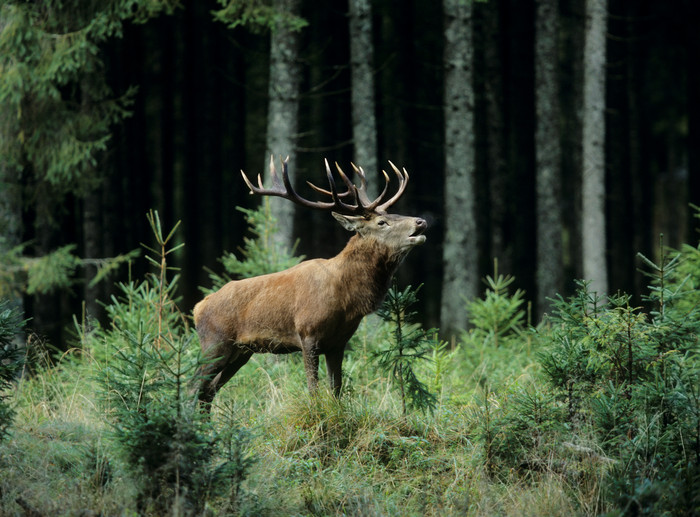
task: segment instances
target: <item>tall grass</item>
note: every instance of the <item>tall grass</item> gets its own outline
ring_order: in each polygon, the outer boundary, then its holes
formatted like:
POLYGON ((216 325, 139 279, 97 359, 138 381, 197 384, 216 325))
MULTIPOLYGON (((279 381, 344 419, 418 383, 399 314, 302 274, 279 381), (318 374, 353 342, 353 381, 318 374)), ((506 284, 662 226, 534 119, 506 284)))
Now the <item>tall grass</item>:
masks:
MULTIPOLYGON (((236 513, 242 515, 491 515, 569 515, 591 497, 577 492, 568 479, 551 469, 534 482, 492 476, 484 466, 482 449, 474 419, 474 401, 463 402, 477 388, 459 368, 460 358, 455 358, 443 383, 443 401, 432 414, 413 413, 403 417, 401 399, 388 378, 364 358, 361 349, 351 352, 347 360, 351 389, 338 400, 323 388, 313 397, 306 392, 301 362, 292 356, 280 360, 267 356, 255 356, 218 395, 212 413, 213 425, 226 425, 232 419, 250 434, 246 452, 255 459, 241 487, 236 513)), ((21 383, 14 396, 19 408, 12 436, 3 447, 2 515, 23 515, 16 501, 19 497, 43 515, 77 515, 87 510, 106 515, 134 515, 138 488, 113 441, 92 380, 86 378, 73 362, 54 366, 21 383)), ((227 515, 225 493, 206 507, 210 515, 227 515)))

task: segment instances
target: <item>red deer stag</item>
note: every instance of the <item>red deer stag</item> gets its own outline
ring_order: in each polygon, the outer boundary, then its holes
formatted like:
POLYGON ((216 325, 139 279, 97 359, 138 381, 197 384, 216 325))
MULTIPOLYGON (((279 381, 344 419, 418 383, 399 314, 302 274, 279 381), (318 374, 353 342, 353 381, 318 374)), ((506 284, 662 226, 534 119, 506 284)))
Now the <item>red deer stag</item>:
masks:
POLYGON ((319 355, 324 353, 331 387, 337 395, 341 388, 341 368, 345 346, 364 316, 376 310, 387 292, 394 272, 411 248, 424 242, 427 223, 421 218, 392 214, 385 211, 403 195, 409 178, 407 170, 400 171, 389 162, 399 181, 398 191, 387 200, 389 177, 383 170, 385 184, 382 193, 372 202, 367 196, 365 175, 361 168, 353 167, 361 186, 354 185, 337 165, 338 172, 347 189, 339 193, 327 161, 326 170, 330 191, 308 183, 316 192, 328 197, 330 201, 310 201, 300 196, 293 188, 288 176, 287 161, 283 162, 282 183, 277 175, 271 158, 270 167, 273 186, 265 189, 258 175, 258 186, 253 185, 242 170, 243 178, 252 194, 282 197, 305 207, 330 211, 345 229, 356 232, 338 255, 330 259, 314 259, 305 261, 285 271, 229 282, 218 291, 207 296, 194 307, 194 318, 204 357, 208 362, 201 372, 203 380, 199 392, 199 400, 209 407, 216 393, 249 359, 253 353, 272 353, 279 354, 302 351, 309 391, 317 388, 319 355))

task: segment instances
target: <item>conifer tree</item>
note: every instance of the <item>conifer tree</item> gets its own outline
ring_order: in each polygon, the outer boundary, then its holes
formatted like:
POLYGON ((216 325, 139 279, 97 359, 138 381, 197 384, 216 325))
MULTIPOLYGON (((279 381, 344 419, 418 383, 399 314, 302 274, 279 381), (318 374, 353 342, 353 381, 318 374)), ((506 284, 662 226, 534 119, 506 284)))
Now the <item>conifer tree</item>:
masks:
POLYGON ((110 39, 122 36, 124 24, 128 22, 142 23, 162 12, 173 12, 180 0, 115 0, 107 2, 84 1, 67 3, 57 0, 40 0, 33 2, 7 0, 0 9, 0 146, 0 233, 9 237, 0 244, 0 257, 21 256, 22 212, 21 189, 30 187, 39 201, 35 224, 38 230, 47 227, 51 220, 51 215, 67 193, 83 195, 90 191, 99 179, 96 169, 100 152, 107 150, 111 127, 126 117, 135 89, 113 93, 107 83, 101 46, 110 39))
POLYGON ((438 332, 434 329, 427 332, 419 325, 415 323, 416 313, 411 308, 417 301, 417 290, 409 286, 402 291, 394 284, 388 292, 384 302, 377 312, 378 316, 391 325, 391 338, 386 348, 378 351, 376 355, 379 365, 386 371, 391 373, 392 382, 398 387, 401 397, 403 415, 407 415, 407 407, 431 412, 436 408, 437 397, 429 391, 428 386, 420 380, 416 374, 415 369, 420 361, 430 361, 430 352, 438 348, 435 336, 438 332))

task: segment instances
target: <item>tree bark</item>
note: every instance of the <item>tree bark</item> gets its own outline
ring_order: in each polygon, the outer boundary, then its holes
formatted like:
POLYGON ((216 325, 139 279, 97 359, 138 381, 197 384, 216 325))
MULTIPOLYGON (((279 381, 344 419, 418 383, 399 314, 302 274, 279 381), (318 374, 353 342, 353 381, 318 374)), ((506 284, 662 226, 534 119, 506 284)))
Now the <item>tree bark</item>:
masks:
MULTIPOLYGON (((100 213, 101 189, 97 188, 86 194, 83 203, 83 258, 98 258, 101 254, 101 236, 100 213)), ((90 264, 84 265, 84 279, 85 283, 83 291, 86 312, 88 317, 100 319, 100 307, 98 302, 99 296, 99 287, 96 285, 91 287, 90 283, 97 273, 97 266, 90 264)))
POLYGON ((581 226, 580 222, 581 206, 582 121, 583 85, 583 47, 585 28, 581 22, 584 18, 585 0, 573 0, 567 4, 560 5, 560 40, 562 59, 559 64, 559 71, 564 83, 571 86, 561 89, 560 94, 562 115, 561 119, 562 167, 562 223, 564 227, 563 251, 565 279, 582 278, 581 226))
MULTIPOLYGON (((357 165, 363 167, 371 179, 378 178, 375 174, 377 170, 377 127, 375 111, 374 74, 373 62, 372 19, 370 0, 349 0, 349 7, 350 51, 351 71, 351 103, 354 155, 354 160, 357 165)), ((371 197, 377 190, 375 181, 369 181, 367 189, 371 197)))
POLYGON ((591 281, 590 290, 602 296, 607 293, 608 287, 606 256, 605 181, 605 99, 607 0, 586 0, 586 23, 584 43, 584 56, 583 126, 582 135, 583 152, 582 169, 582 257, 584 279, 591 281))
MULTIPOLYGON (((690 22, 687 26, 686 42, 688 42, 687 61, 687 83, 686 87, 687 95, 688 129, 687 143, 688 153, 688 201, 700 208, 700 71, 697 64, 700 59, 700 42, 697 37, 696 24, 690 22)), ((697 238, 698 221, 696 217, 698 212, 691 208, 688 212, 686 243, 695 243, 697 238)))
POLYGON ((512 271, 512 250, 507 237, 509 194, 509 185, 507 171, 507 159, 505 135, 504 76, 501 42, 500 4, 491 0, 481 5, 483 13, 484 49, 484 94, 486 117, 486 146, 489 187, 490 213, 490 257, 496 258, 504 271, 512 271))
MULTIPOLYGON (((22 233, 22 205, 21 188, 19 180, 19 173, 15 172, 7 165, 0 163, 0 237, 0 256, 20 244, 22 233)), ((22 295, 12 285, 0 286, 0 295, 10 300, 11 307, 15 308, 23 315, 24 308, 22 295)), ((8 137, 0 126, 0 140, 8 137)))
POLYGON ((535 148, 536 160, 536 208, 537 230, 537 310, 540 315, 548 309, 549 305, 548 299, 561 291, 563 274, 562 247, 562 220, 560 199, 561 157, 560 132, 559 122, 560 114, 558 80, 558 9, 556 0, 541 0, 536 4, 535 31, 535 92, 536 114, 535 148))
POLYGON ((473 84, 472 7, 471 3, 458 0, 444 0, 444 62, 445 72, 444 95, 445 139, 445 233, 443 248, 443 277, 441 307, 441 330, 447 337, 468 326, 464 300, 476 298, 478 291, 478 257, 475 203, 474 95, 473 84))
MULTIPOLYGON (((90 259, 98 258, 101 254, 101 226, 100 222, 101 206, 101 182, 97 180, 98 174, 95 165, 90 164, 85 167, 84 177, 88 178, 87 185, 82 205, 83 258, 90 259)), ((83 296, 87 317, 99 319, 100 313, 98 301, 99 295, 99 286, 91 286, 90 283, 97 273, 97 265, 87 264, 84 268, 84 277, 83 296)), ((97 82, 95 77, 89 74, 82 80, 81 93, 82 110, 88 118, 93 108, 93 93, 97 82)), ((100 163, 104 161, 103 152, 97 152, 95 157, 100 163)))
MULTIPOLYGON (((22 239, 22 193, 20 181, 20 173, 8 165, 4 159, 0 159, 0 237, 0 255, 19 245, 22 239)), ((16 115, 12 110, 9 103, 2 103, 0 107, 0 157, 5 151, 4 146, 10 145, 14 138, 12 130, 9 126, 10 121, 16 119, 16 115)), ((3 297, 9 299, 11 307, 17 309, 22 316, 24 312, 23 297, 11 286, 0 286, 0 291, 3 297), (2 292, 3 288, 9 288, 7 292, 2 292)), ((2 33, 6 22, 0 17, 0 33, 2 33)))
MULTIPOLYGON (((271 32, 270 69, 268 87, 269 97, 267 131, 267 149, 264 168, 268 170, 269 158, 273 154, 278 170, 280 166, 278 161, 279 157, 289 157, 289 169, 294 178, 298 130, 299 95, 301 72, 298 60, 299 34, 283 26, 278 26, 271 32)), ((294 243, 293 229, 294 215, 294 204, 284 199, 271 197, 270 202, 271 211, 278 224, 278 231, 275 238, 280 245, 291 248, 294 243)), ((277 11, 296 16, 299 10, 299 0, 274 0, 273 5, 277 11)))

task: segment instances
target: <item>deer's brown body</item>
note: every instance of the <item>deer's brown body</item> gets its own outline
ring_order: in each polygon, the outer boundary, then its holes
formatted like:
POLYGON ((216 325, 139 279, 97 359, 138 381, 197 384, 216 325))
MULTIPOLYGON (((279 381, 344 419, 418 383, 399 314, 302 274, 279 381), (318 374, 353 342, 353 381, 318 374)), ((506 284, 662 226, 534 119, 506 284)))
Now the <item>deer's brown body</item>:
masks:
MULTIPOLYGON (((230 379, 249 359, 253 353, 286 353, 302 351, 309 389, 313 391, 317 387, 319 355, 325 355, 332 388, 338 393, 341 387, 341 367, 345 346, 364 316, 376 310, 388 290, 392 276, 411 247, 426 241, 422 233, 428 227, 423 219, 385 213, 384 208, 399 198, 408 176, 406 172, 399 193, 386 203, 373 207, 364 194, 364 174, 362 188, 349 187, 347 192, 337 195, 328 171, 332 192, 321 191, 339 200, 354 188, 355 204, 334 203, 331 209, 350 213, 332 213, 346 229, 357 232, 338 255, 330 259, 307 260, 285 271, 231 282, 206 297, 194 307, 194 318, 204 355, 210 362, 202 371, 204 378, 198 397, 209 405, 220 387, 230 379)), ((268 190, 248 184, 255 193, 288 197, 289 188, 285 165, 285 190, 268 190)), ((299 198, 292 190, 291 199, 297 203, 299 198)), ((324 205, 313 208, 331 208, 324 205)))

